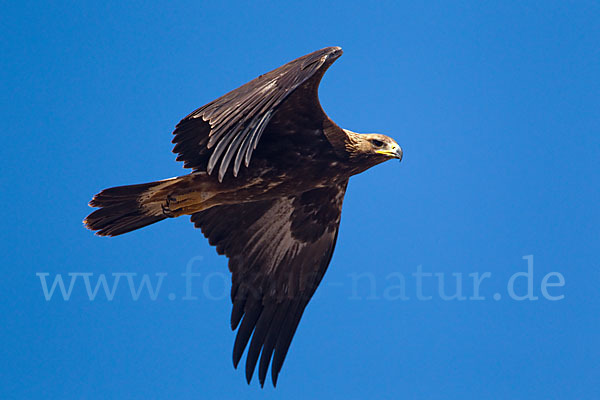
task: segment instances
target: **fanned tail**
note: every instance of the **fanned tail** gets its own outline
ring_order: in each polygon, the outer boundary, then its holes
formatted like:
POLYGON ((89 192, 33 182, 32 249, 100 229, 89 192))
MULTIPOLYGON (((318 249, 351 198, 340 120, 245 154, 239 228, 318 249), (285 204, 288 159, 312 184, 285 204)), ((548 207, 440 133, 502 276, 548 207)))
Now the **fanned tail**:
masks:
POLYGON ((86 217, 84 223, 87 228, 94 231, 101 236, 115 236, 139 229, 167 218, 162 212, 157 212, 156 207, 144 207, 156 201, 152 195, 161 185, 165 185, 166 181, 159 181, 148 183, 115 187, 106 189, 95 195, 88 205, 92 207, 101 207, 86 217))

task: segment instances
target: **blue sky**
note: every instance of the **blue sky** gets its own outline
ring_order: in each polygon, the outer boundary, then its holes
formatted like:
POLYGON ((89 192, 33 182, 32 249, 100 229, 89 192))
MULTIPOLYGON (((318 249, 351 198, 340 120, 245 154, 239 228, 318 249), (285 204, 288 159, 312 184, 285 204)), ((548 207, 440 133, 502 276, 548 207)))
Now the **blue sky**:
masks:
POLYGON ((0 310, 0 397, 8 399, 203 398, 265 398, 546 399, 599 398, 599 337, 600 165, 600 5, 597 1, 409 2, 299 2, 295 4, 173 1, 164 6, 141 2, 21 2, 3 5, 0 114, 4 131, 0 244, 3 258, 0 310), (325 75, 320 94, 323 107, 340 126, 359 132, 381 132, 393 137, 404 147, 404 161, 385 163, 349 181, 338 245, 328 272, 303 318, 275 389, 245 384, 243 370, 233 370, 226 258, 218 256, 185 217, 112 239, 98 238, 82 227, 90 197, 104 187, 156 180, 186 173, 170 151, 172 127, 187 113, 264 72, 311 51, 330 45, 342 46, 345 53, 325 75), (94 284, 102 273, 112 285, 116 272, 122 274, 111 301, 101 289, 92 302, 85 290, 85 278, 94 284), (67 285, 76 272, 69 301, 58 290, 46 301, 41 281, 51 284, 60 273, 67 285), (153 300, 145 288, 134 301, 127 282, 139 285, 145 273, 155 286, 162 275, 162 285, 153 300), (438 291, 439 277, 444 277, 446 294, 455 292, 458 273, 466 300, 445 300, 438 291), (187 265, 201 275, 192 279, 194 300, 183 300, 187 265), (512 293, 508 284, 512 275, 529 269, 534 300, 514 300, 528 292, 528 277, 516 276, 512 293), (415 273, 438 273, 423 278, 420 289, 430 300, 418 299, 415 273), (488 274, 475 301, 471 277, 488 274), (542 280, 546 279, 548 299, 542 293, 542 280))

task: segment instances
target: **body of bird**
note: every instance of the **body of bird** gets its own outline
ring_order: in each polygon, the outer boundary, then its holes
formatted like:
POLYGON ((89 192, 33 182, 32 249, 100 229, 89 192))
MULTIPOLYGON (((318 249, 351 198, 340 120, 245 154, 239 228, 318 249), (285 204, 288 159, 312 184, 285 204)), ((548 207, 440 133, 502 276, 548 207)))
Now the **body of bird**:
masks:
POLYGON ((233 356, 235 367, 250 342, 246 364, 246 376, 249 382, 259 361, 259 381, 263 384, 270 363, 274 385, 303 312, 329 265, 337 237, 344 194, 350 177, 386 160, 402 158, 402 150, 393 139, 381 134, 360 134, 340 128, 326 116, 318 101, 318 85, 325 71, 343 53, 339 47, 329 47, 299 58, 257 78, 189 114, 176 127, 173 141, 178 158, 192 171, 189 175, 143 184, 123 186, 106 189, 95 195, 89 205, 100 208, 85 218, 85 225, 103 236, 116 236, 168 218, 190 215, 192 221, 216 247, 218 252, 227 256, 232 274, 232 329, 238 329, 233 356))

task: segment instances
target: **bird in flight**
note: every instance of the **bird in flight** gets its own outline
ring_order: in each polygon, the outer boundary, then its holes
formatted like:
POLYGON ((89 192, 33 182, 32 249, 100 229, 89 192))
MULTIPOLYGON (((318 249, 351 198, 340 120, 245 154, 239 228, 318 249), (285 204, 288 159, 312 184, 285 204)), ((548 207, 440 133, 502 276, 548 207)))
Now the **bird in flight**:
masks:
POLYGON ((387 160, 402 159, 402 149, 392 138, 379 134, 360 134, 338 127, 322 110, 318 97, 318 86, 325 72, 342 53, 341 47, 328 47, 303 56, 257 78, 192 112, 178 123, 173 134, 174 152, 191 174, 149 183, 108 188, 95 195, 89 204, 98 208, 84 220, 86 226, 101 236, 117 236, 169 218, 188 215, 218 252, 227 256, 232 277, 231 299, 233 304, 230 327, 237 332, 233 352, 233 363, 236 368, 247 346, 245 373, 249 384, 258 363, 258 379, 263 387, 270 364, 272 381, 274 386, 302 315, 330 263, 338 234, 343 199, 349 178, 387 160))

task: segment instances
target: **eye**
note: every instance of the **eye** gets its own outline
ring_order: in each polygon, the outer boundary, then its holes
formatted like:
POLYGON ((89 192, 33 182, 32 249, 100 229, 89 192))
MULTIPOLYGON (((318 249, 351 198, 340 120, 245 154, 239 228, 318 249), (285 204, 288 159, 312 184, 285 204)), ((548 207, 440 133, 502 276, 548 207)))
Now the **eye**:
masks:
POLYGON ((374 147, 381 147, 385 144, 381 141, 376 139, 371 139, 371 142, 374 147))

